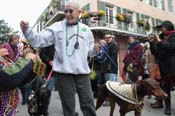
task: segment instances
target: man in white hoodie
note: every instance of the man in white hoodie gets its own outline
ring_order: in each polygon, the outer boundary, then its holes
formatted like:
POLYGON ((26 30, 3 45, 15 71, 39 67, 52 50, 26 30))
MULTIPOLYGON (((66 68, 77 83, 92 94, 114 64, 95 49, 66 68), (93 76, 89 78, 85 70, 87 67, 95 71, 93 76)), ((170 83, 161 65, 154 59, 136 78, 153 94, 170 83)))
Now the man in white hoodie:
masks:
POLYGON ((73 1, 69 1, 66 6, 65 11, 65 20, 57 22, 41 31, 40 33, 36 33, 29 27, 29 23, 26 21, 21 21, 20 25, 23 32, 25 36, 33 47, 45 47, 54 44, 55 48, 55 52, 53 64, 53 70, 57 76, 58 88, 62 103, 63 110, 64 116, 75 116, 75 92, 77 90, 80 101, 80 106, 84 116, 96 116, 95 110, 89 77, 90 69, 88 65, 87 57, 89 56, 91 57, 95 55, 94 42, 94 38, 90 28, 83 24, 79 22, 80 9, 78 3, 73 1))

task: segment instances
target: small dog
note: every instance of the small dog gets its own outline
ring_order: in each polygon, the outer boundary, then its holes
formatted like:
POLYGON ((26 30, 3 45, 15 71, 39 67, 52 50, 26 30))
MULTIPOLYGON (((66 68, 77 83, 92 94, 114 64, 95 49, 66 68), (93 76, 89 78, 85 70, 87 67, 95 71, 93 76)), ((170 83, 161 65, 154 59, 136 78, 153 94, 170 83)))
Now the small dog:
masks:
POLYGON ((143 100, 144 96, 149 95, 154 95, 158 97, 164 98, 168 96, 160 87, 160 83, 155 80, 150 78, 146 78, 148 79, 138 81, 134 84, 129 84, 116 82, 112 82, 110 81, 105 84, 101 86, 101 88, 97 97, 96 108, 96 110, 101 107, 106 98, 109 98, 110 106, 110 116, 113 116, 113 114, 115 106, 115 101, 119 105, 120 109, 119 108, 120 116, 125 116, 125 114, 131 111, 135 111, 135 116, 141 116, 141 109, 143 105, 143 100), (131 93, 127 94, 126 94, 129 89, 126 87, 130 87, 131 93), (124 94, 122 96, 122 92, 120 92, 121 91, 123 91, 124 94), (127 95, 125 97, 124 93, 125 94, 127 95), (118 90, 121 90, 119 92, 118 91, 118 90), (133 100, 132 98, 133 96, 133 100))
POLYGON ((49 101, 50 101, 48 95, 49 97, 50 93, 46 86, 45 85, 41 87, 36 90, 35 92, 33 91, 29 97, 27 103, 28 108, 28 112, 30 116, 38 116, 42 115, 44 116, 48 116, 48 114, 45 110, 45 107, 48 107, 49 101))

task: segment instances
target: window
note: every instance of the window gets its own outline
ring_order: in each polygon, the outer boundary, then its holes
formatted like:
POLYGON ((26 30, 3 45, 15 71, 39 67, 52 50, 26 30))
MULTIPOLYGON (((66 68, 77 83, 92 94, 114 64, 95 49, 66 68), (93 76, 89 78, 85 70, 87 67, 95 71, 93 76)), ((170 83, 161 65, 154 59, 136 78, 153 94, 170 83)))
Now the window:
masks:
POLYGON ((141 0, 145 3, 149 3, 149 0, 141 0))
POLYGON ((153 0, 149 0, 149 4, 152 5, 153 4, 153 0))
POLYGON ((164 0, 150 0, 149 3, 149 4, 154 6, 155 7, 159 8, 163 10, 165 10, 165 7, 164 0))
POLYGON ((168 0, 168 8, 169 12, 173 12, 173 7, 172 0, 168 0))
POLYGON ((120 14, 121 12, 121 8, 119 7, 117 7, 117 14, 120 14))
POLYGON ((153 0, 153 4, 156 8, 157 6, 157 0, 153 0))
POLYGON ((106 16, 106 22, 112 24, 113 24, 113 8, 107 7, 106 8, 106 14, 107 18, 106 16))
POLYGON ((159 8, 163 7, 161 5, 161 0, 156 0, 157 4, 157 7, 159 8))
POLYGON ((126 22, 129 22, 131 28, 132 27, 134 26, 133 22, 133 18, 134 12, 128 10, 127 13, 128 17, 128 21, 126 22))

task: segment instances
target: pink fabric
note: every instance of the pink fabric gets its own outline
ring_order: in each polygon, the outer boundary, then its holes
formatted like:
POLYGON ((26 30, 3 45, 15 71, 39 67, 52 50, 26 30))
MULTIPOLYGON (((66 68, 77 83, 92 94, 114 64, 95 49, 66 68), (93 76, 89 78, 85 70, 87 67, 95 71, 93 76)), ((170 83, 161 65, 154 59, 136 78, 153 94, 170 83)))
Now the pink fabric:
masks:
POLYGON ((7 56, 10 60, 15 61, 15 59, 19 52, 18 48, 16 48, 16 52, 15 52, 10 44, 11 43, 5 43, 1 45, 0 44, 0 48, 6 48, 8 50, 9 54, 8 56, 7 56))

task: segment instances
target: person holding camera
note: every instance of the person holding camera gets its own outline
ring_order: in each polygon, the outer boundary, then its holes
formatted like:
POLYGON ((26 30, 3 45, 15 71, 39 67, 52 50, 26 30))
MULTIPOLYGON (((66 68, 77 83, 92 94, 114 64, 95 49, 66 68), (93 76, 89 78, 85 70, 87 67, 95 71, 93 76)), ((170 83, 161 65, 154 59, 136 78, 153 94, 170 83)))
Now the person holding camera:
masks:
MULTIPOLYGON (((100 85, 108 81, 115 81, 117 80, 118 68, 118 54, 119 48, 118 43, 114 40, 113 39, 112 34, 108 33, 106 33, 104 37, 104 40, 101 40, 98 44, 99 49, 98 54, 99 54, 98 57, 100 61, 101 59, 101 67, 102 77, 101 77, 97 80, 99 81, 98 83, 98 87, 100 90, 100 85)), ((107 99, 105 103, 102 105, 106 106, 109 106, 109 100, 111 99, 107 99)))
MULTIPOLYGON (((160 35, 150 35, 149 38, 148 37, 151 47, 151 51, 152 53, 155 57, 158 64, 159 64, 161 77, 161 81, 160 81, 163 86, 164 91, 168 94, 168 96, 165 100, 165 112, 163 112, 167 115, 171 115, 171 93, 171 88, 175 83, 175 33, 174 26, 171 21, 165 20, 167 21, 163 21, 159 26, 158 24, 157 28, 160 32, 161 31, 160 35)), ((154 104, 154 108, 162 108, 163 106, 163 100, 159 100, 158 99, 157 104, 154 104)))

